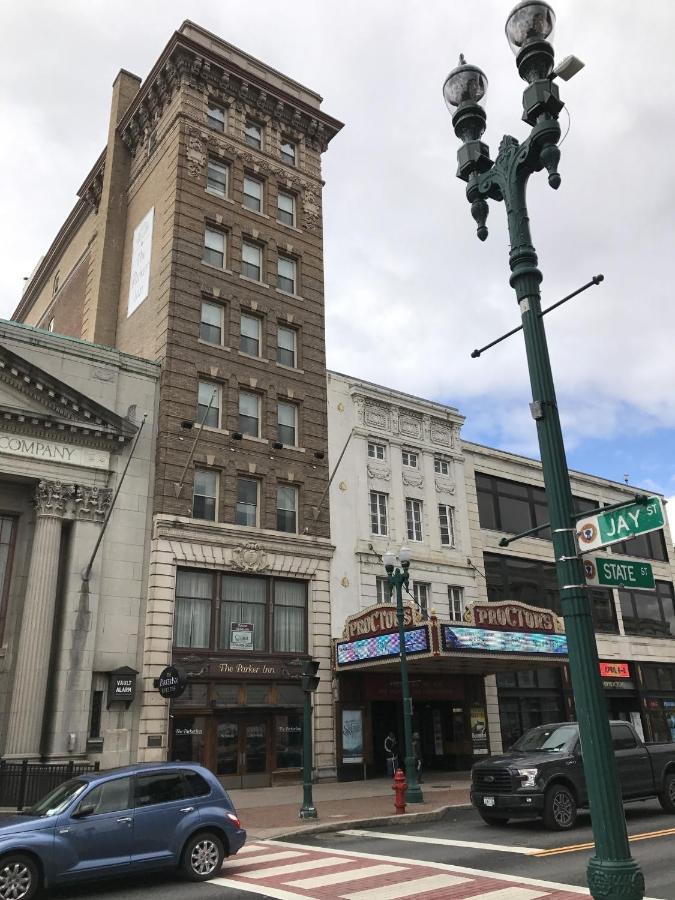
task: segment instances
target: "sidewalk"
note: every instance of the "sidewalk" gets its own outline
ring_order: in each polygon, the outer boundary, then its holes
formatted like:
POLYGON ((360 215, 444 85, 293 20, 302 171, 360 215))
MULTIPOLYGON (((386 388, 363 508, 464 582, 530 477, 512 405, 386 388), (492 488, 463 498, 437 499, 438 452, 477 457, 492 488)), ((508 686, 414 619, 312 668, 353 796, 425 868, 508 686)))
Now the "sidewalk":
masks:
POLYGON ((288 786, 229 791, 230 795, 250 839, 267 839, 293 836, 352 827, 387 824, 395 820, 399 823, 439 819, 449 807, 467 805, 469 801, 470 774, 460 772, 428 773, 422 786, 425 803, 409 805, 405 814, 396 814, 391 778, 371 779, 364 781, 313 784, 313 800, 319 817, 315 820, 300 820, 299 813, 303 797, 302 784, 288 786))

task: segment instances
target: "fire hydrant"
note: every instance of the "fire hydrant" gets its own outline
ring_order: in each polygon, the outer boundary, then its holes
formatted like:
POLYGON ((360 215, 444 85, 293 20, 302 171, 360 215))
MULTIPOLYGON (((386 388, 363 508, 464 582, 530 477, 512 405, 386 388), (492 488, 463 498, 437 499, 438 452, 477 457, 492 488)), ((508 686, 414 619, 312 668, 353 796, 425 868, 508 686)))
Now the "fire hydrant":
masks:
POLYGON ((402 769, 398 768, 395 772, 393 782, 392 789, 395 793, 395 805, 396 813, 399 814, 405 813, 406 809, 405 793, 407 789, 407 783, 405 775, 402 769))

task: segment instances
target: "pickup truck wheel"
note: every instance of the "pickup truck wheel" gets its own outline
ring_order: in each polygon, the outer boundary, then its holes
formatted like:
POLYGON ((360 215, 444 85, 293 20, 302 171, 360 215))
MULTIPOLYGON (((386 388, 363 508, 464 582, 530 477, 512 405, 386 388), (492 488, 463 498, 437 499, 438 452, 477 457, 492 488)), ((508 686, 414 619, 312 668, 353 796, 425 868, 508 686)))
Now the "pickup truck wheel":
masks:
POLYGON ((29 856, 18 853, 11 853, 0 860, 0 900, 31 900, 37 893, 40 886, 40 873, 34 860, 29 856))
POLYGON ((543 823, 547 829, 559 831, 573 829, 577 818, 577 804, 573 794, 565 785, 555 784, 547 790, 544 799, 543 823))
POLYGON ((190 838, 185 845, 182 856, 182 868, 187 878, 193 881, 205 881, 219 873, 223 863, 224 851, 222 843, 218 836, 210 832, 201 832, 190 838))
POLYGON ((484 814, 485 813, 481 812, 479 814, 485 823, 490 826, 499 827, 503 827, 507 825, 509 820, 505 817, 501 817, 484 814))
POLYGON ((661 805, 665 812, 675 813, 675 773, 672 772, 666 775, 663 788, 658 798, 661 805))

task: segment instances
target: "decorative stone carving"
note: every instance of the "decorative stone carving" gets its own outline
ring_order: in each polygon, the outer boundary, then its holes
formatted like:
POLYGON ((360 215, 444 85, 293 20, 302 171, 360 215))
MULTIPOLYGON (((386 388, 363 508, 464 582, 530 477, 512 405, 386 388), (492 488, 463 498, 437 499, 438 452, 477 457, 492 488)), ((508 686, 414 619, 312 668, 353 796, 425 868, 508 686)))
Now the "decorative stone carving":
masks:
POLYGON ((38 515, 59 517, 98 522, 102 522, 110 506, 112 499, 112 490, 95 486, 85 486, 58 482, 40 481, 36 489, 35 500, 35 507, 38 515))
POLYGON ((303 210, 303 220, 309 227, 314 228, 319 227, 321 220, 321 211, 317 195, 310 190, 306 190, 303 196, 302 206, 303 210))
POLYGON ((196 133, 192 133, 188 138, 187 147, 187 161, 188 173, 192 178, 201 177, 201 172, 206 163, 206 157, 202 140, 196 133))
POLYGON ((71 484, 65 485, 61 482, 56 482, 40 481, 37 486, 34 501, 35 507, 38 515, 49 515, 59 517, 63 516, 65 511, 66 502, 75 495, 75 485, 71 484))
POLYGON ((112 491, 94 486, 77 486, 72 504, 75 518, 83 520, 102 522, 110 506, 112 499, 112 491))
POLYGON ((456 487, 453 482, 445 481, 439 478, 436 478, 435 482, 436 492, 443 493, 454 494, 456 487))
POLYGON ((268 568, 269 565, 267 555, 258 543, 253 542, 249 542, 232 550, 231 561, 232 567, 239 570, 249 572, 261 572, 268 568))
POLYGON ((409 437, 420 439, 422 438, 422 422, 421 418, 416 417, 406 414, 399 416, 399 430, 402 435, 409 437))
POLYGON ((402 477, 404 485, 408 486, 421 488, 424 483, 424 479, 421 473, 408 472, 404 472, 402 477))
POLYGON ((391 477, 391 472, 389 468, 381 468, 368 462, 367 467, 367 473, 370 478, 385 481, 389 481, 391 477))
POLYGON ((385 430, 390 430, 390 422, 389 409, 384 406, 370 402, 367 402, 364 408, 364 425, 385 430))
POLYGON ((452 433, 451 428, 447 427, 446 425, 432 420, 430 430, 430 439, 432 443, 446 447, 452 447, 452 433))

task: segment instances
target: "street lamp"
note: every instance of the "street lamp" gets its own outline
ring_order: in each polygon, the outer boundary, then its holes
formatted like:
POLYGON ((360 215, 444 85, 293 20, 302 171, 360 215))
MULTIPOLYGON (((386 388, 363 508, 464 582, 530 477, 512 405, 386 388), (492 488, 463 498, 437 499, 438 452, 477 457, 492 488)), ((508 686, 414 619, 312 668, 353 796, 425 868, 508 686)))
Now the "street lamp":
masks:
POLYGON ((417 779, 417 773, 412 748, 412 703, 410 695, 407 668, 402 590, 404 586, 408 588, 410 562, 412 554, 409 548, 404 546, 399 550, 398 557, 401 567, 396 566, 397 558, 395 553, 388 551, 382 556, 390 588, 396 589, 397 617, 399 632, 399 650, 402 694, 404 729, 405 765, 407 787, 405 797, 407 803, 423 803, 423 795, 417 779))
POLYGON ((571 489, 541 309, 539 287, 542 276, 531 237, 526 199, 527 182, 532 173, 547 169, 549 185, 556 190, 561 183, 557 168, 560 157, 558 116, 563 107, 554 77, 569 78, 584 64, 572 56, 554 70, 554 51, 549 41, 556 21, 552 7, 540 0, 524 0, 513 9, 506 22, 506 37, 515 54, 519 74, 528 83, 523 94, 523 120, 533 127, 522 144, 509 134, 502 139, 495 162, 490 159, 488 146, 480 140, 486 127, 486 113, 479 103, 486 91, 487 81, 481 70, 460 58, 460 64, 450 72, 442 90, 451 114, 455 133, 463 143, 458 152, 458 177, 467 183, 466 192, 480 241, 487 238, 488 199, 505 202, 510 240, 510 283, 515 291, 521 315, 533 400, 531 411, 536 423, 549 510, 559 587, 568 640, 569 659, 597 852, 588 864, 587 877, 592 896, 604 900, 640 900, 644 894, 644 878, 636 862, 631 858, 589 603, 586 591, 583 565, 576 548, 571 489))

